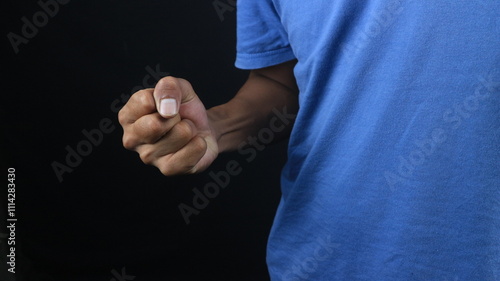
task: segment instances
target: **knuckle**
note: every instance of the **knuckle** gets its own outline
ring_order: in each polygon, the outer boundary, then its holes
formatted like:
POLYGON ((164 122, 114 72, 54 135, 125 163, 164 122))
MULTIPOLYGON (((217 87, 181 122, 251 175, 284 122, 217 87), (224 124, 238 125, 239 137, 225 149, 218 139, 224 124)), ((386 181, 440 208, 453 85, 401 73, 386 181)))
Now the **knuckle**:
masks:
POLYGON ((150 97, 149 93, 143 90, 137 92, 137 101, 141 104, 147 104, 149 102, 150 98, 150 97))
POLYGON ((171 162, 165 161, 160 162, 162 163, 158 163, 155 165, 164 176, 173 176, 178 174, 174 169, 170 163, 171 162))
POLYGON ((170 169, 166 168, 165 169, 162 165, 161 169, 160 167, 157 167, 161 173, 165 176, 172 176, 176 174, 171 173, 170 169))
POLYGON ((130 134, 126 134, 126 132, 123 136, 122 141, 124 147, 129 150, 134 150, 135 148, 137 143, 134 137, 133 138, 130 134))
POLYGON ((175 125, 176 134, 178 138, 186 141, 190 140, 193 136, 194 133, 192 127, 186 122, 184 122, 182 121, 175 125))
POLYGON ((177 79, 179 79, 172 76, 167 76, 160 79, 157 84, 157 87, 171 88, 175 88, 175 87, 177 83, 177 79))
POLYGON ((119 123, 123 126, 125 123, 126 125, 127 115, 126 117, 126 112, 123 107, 118 113, 118 119, 119 123))
POLYGON ((158 119, 153 117, 150 117, 146 119, 145 118, 143 126, 144 124, 144 126, 150 133, 155 134, 161 133, 163 129, 163 127, 161 123, 158 119))
POLYGON ((176 78, 178 79, 178 83, 185 89, 191 89, 192 91, 193 87, 192 89, 192 85, 188 80, 181 78, 176 78))
POLYGON ((142 162, 148 165, 152 165, 154 162, 154 154, 152 150, 148 149, 149 150, 141 151, 139 154, 140 158, 142 162))
POLYGON ((137 92, 133 95, 131 99, 134 104, 138 104, 141 106, 151 106, 151 104, 154 105, 154 99, 153 101, 151 90, 147 89, 145 89, 137 92))

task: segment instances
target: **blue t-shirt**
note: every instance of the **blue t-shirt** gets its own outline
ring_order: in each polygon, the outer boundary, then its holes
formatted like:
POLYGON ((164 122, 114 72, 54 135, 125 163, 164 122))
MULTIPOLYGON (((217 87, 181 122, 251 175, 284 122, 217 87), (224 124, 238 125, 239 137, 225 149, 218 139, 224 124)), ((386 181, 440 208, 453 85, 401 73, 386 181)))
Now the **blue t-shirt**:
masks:
POLYGON ((267 260, 272 281, 305 280, 500 280, 500 0, 434 0, 430 1, 376 0, 363 1, 345 0, 238 0, 238 37, 236 66, 245 69, 256 69, 298 59, 294 72, 298 84, 300 109, 290 139, 287 163, 282 173, 282 197, 268 243, 267 260))

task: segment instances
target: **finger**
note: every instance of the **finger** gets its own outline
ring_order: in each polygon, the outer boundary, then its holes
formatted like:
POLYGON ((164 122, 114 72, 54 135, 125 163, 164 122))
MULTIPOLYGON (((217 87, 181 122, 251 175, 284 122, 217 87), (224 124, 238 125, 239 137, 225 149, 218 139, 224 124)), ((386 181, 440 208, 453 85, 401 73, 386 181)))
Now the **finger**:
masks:
POLYGON ((190 85, 187 81, 169 76, 170 77, 165 77, 160 80, 155 87, 153 94, 157 110, 162 117, 169 118, 176 115, 179 111, 180 104, 187 102, 191 100, 197 96, 190 85))
MULTIPOLYGON (((134 135, 137 140, 138 144, 152 144, 156 143, 159 139, 166 135, 177 123, 181 121, 178 115, 173 118, 167 119, 163 118, 159 113, 156 112, 151 114, 146 115, 140 118, 133 123, 130 129, 130 133, 134 135)), ((125 132, 128 133, 129 131, 125 132)))
POLYGON ((204 155, 207 149, 207 145, 205 141, 202 137, 196 136, 191 141, 178 151, 176 153, 167 155, 157 159, 153 164, 166 176, 178 175, 183 174, 190 174, 198 172, 201 168, 197 165, 204 155))
POLYGON ((181 149, 189 143, 193 138, 196 134, 196 130, 193 124, 188 120, 183 120, 174 125, 171 130, 164 136, 154 144, 148 144, 142 145, 136 149, 140 155, 143 162, 147 164, 152 164, 155 159, 162 157, 169 154, 175 153, 181 149))
POLYGON ((122 126, 133 123, 142 116, 156 112, 156 108, 154 99, 153 94, 153 89, 146 89, 137 92, 131 96, 131 97, 124 107, 120 110, 119 115, 119 121, 122 126))

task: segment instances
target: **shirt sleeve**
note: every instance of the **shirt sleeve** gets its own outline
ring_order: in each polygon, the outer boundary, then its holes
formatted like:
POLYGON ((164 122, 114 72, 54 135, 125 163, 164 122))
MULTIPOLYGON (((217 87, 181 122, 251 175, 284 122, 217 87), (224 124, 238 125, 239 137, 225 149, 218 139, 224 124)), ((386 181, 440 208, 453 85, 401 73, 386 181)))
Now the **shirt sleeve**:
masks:
POLYGON ((256 69, 274 65, 288 61, 295 58, 291 47, 288 40, 288 36, 281 22, 272 0, 237 0, 237 52, 235 66, 242 69, 256 69))

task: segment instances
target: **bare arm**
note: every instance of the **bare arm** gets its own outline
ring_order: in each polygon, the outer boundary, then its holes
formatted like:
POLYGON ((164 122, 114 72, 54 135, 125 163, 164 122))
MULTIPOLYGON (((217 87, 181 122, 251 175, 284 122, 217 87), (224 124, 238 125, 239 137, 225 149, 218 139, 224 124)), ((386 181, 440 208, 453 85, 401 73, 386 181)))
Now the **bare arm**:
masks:
MULTIPOLYGON (((250 136, 256 135, 259 129, 269 126, 269 120, 272 115, 273 109, 281 111, 285 110, 289 113, 296 113, 298 108, 298 91, 293 72, 295 61, 291 61, 278 65, 256 70, 252 70, 247 81, 233 99, 225 104, 214 107, 207 111, 210 122, 214 129, 220 152, 235 150, 239 144, 246 140, 250 136)), ((280 137, 288 134, 291 127, 290 125, 288 128, 280 133, 280 137)))

